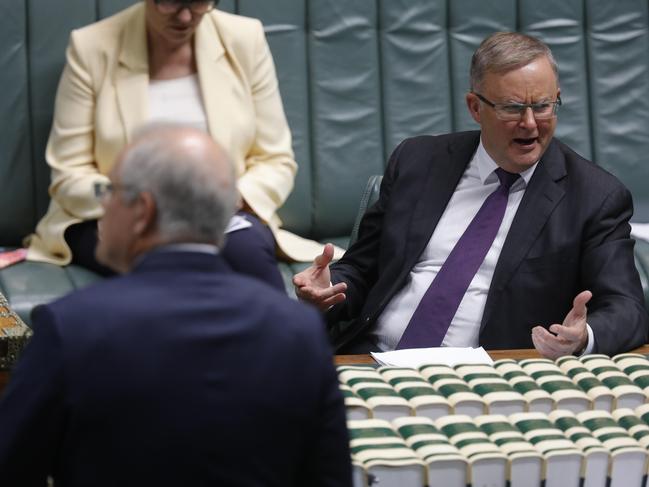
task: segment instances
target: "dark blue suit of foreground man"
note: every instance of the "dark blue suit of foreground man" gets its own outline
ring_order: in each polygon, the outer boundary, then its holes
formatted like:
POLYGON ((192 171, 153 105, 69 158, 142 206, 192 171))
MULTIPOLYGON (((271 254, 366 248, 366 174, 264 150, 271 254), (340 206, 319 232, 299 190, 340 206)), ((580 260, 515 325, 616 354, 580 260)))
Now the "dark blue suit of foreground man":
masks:
POLYGON ((207 135, 192 129, 160 124, 146 128, 122 154, 108 180, 98 181, 97 189, 105 211, 99 227, 98 261, 124 273, 33 311, 34 336, 13 373, 11 382, 0 404, 0 486, 5 487, 45 487, 50 476, 57 487, 126 486, 351 486, 351 472, 344 408, 323 323, 318 314, 259 281, 233 273, 218 254, 225 226, 234 210, 237 195, 230 163, 207 135))

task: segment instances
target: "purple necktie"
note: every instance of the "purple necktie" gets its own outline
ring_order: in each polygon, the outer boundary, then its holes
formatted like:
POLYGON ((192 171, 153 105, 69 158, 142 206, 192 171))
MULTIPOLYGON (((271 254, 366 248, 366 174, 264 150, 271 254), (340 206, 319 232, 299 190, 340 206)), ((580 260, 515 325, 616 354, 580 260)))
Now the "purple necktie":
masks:
POLYGON ((505 212, 510 188, 519 176, 497 167, 495 171, 500 181, 500 186, 489 195, 463 234, 454 247, 433 281, 422 298, 397 346, 397 349, 433 347, 440 346, 471 281, 485 258, 497 234, 505 212))

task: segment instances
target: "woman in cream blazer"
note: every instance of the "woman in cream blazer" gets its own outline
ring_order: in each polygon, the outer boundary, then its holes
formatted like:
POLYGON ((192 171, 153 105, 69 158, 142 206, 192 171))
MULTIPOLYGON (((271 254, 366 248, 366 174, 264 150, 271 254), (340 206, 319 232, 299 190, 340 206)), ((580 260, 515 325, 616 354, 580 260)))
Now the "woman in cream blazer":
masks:
MULTIPOLYGON (((29 240, 28 259, 66 265, 72 262, 72 254, 64 235, 69 227, 82 222, 96 220, 102 216, 102 208, 94 195, 94 183, 107 181, 107 174, 121 149, 127 145, 137 128, 147 123, 149 115, 148 92, 150 79, 149 48, 152 10, 158 7, 153 0, 145 0, 101 21, 72 32, 67 52, 67 60, 57 92, 53 124, 46 152, 46 159, 52 170, 49 209, 29 240)), ((235 166, 243 205, 271 229, 280 251, 291 259, 309 261, 323 249, 321 245, 281 230, 276 211, 283 203, 292 189, 297 166, 293 156, 290 131, 283 111, 272 57, 260 21, 214 10, 203 14, 193 33, 193 54, 209 133, 229 154, 235 166)))

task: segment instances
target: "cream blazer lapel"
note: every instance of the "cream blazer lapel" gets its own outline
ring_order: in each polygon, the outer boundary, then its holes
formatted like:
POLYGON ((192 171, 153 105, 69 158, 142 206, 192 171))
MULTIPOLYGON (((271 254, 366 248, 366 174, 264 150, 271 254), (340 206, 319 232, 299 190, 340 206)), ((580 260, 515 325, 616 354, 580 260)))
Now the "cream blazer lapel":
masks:
POLYGON ((144 13, 144 9, 140 8, 125 24, 123 29, 117 69, 115 75, 115 84, 116 96, 119 114, 126 136, 126 143, 130 142, 134 132, 147 121, 149 112, 148 103, 148 96, 149 74, 147 40, 144 13))
MULTIPOLYGON (((198 26, 195 37, 196 60, 200 85, 210 134, 225 147, 231 146, 231 133, 229 124, 224 123, 224 114, 237 109, 230 94, 233 90, 232 69, 224 55, 225 51, 223 43, 211 16, 206 16, 198 26)), ((149 113, 148 100, 149 71, 144 9, 140 9, 124 26, 121 46, 115 78, 116 95, 120 118, 125 129, 128 143, 136 130, 148 120, 149 113)))
MULTIPOLYGON (((224 44, 216 25, 214 18, 210 15, 206 15, 198 27, 195 34, 195 46, 196 60, 200 87, 208 123, 208 129, 213 138, 221 144, 227 150, 233 146, 231 124, 227 123, 228 113, 237 110, 237 105, 234 100, 233 91, 236 82, 229 59, 225 54, 224 44)), ((237 172, 241 172, 242 168, 237 168, 237 172)))

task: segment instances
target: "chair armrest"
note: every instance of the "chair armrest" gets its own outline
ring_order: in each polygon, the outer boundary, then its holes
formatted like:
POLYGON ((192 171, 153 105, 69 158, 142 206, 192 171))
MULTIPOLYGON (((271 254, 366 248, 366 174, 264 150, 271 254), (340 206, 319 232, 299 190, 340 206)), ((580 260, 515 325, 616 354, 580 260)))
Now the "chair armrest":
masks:
POLYGON ((372 175, 368 180, 366 187, 362 195, 358 211, 349 241, 348 247, 352 245, 357 240, 360 223, 367 209, 377 201, 379 196, 381 183, 383 176, 381 175, 372 175))

